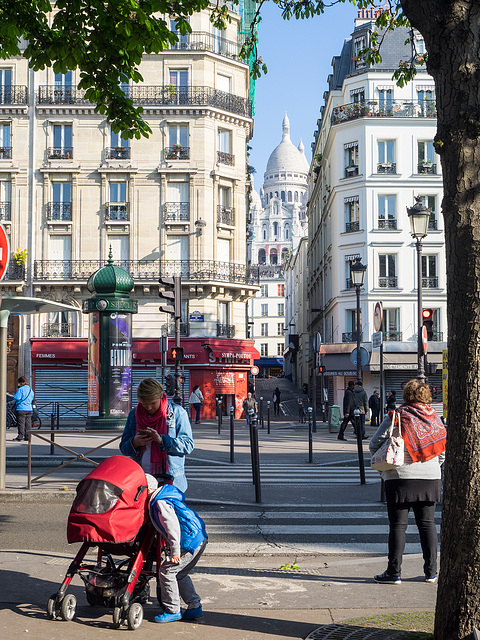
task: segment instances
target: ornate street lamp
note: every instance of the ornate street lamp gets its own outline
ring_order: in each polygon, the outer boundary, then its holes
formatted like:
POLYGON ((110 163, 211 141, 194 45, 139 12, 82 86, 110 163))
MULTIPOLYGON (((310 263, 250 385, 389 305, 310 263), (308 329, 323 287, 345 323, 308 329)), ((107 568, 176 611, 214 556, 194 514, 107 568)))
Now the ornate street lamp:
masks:
POLYGON ((360 290, 364 283, 365 274, 367 266, 362 264, 360 258, 356 258, 355 262, 351 267, 351 279, 356 291, 356 326, 357 348, 357 380, 361 380, 361 364, 360 349, 361 335, 360 312, 360 290))
POLYGON ((422 323, 422 241, 427 235, 431 209, 427 207, 423 204, 421 195, 415 197, 416 203, 411 208, 407 207, 407 213, 409 217, 411 228, 411 236, 416 240, 417 260, 417 338, 417 378, 423 382, 425 381, 425 374, 423 358, 422 323))

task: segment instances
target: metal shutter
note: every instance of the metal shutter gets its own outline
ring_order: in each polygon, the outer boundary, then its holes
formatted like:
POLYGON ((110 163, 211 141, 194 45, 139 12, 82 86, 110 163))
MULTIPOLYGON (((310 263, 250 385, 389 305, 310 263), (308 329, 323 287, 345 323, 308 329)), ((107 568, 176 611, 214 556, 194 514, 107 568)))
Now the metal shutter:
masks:
POLYGON ((36 369, 34 375, 34 384, 35 398, 40 416, 44 420, 49 418, 52 410, 52 403, 56 402, 60 403, 60 414, 62 420, 83 420, 87 418, 88 387, 88 374, 86 369, 36 369))

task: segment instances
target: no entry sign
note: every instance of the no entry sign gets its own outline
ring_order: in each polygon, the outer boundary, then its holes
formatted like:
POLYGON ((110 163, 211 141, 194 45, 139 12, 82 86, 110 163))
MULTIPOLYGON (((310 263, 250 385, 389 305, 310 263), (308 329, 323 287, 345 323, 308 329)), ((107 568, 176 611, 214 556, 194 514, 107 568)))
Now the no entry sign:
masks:
POLYGON ((4 228, 0 223, 0 280, 2 280, 8 267, 10 254, 8 237, 4 228))

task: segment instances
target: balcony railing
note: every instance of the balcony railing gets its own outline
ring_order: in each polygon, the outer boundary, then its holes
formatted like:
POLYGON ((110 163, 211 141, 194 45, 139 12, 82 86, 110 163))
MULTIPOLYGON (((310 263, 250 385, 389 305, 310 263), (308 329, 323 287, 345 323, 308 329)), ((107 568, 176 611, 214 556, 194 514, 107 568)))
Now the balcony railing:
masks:
POLYGON ((232 166, 234 166, 235 162, 235 156, 229 153, 228 153, 221 151, 217 151, 217 163, 232 166))
POLYGON ((12 159, 12 147, 0 147, 0 159, 12 159))
MULTIPOLYGON (((194 86, 176 87, 172 85, 158 86, 139 85, 125 88, 125 94, 137 105, 160 106, 180 105, 191 106, 210 106, 251 118, 252 112, 252 105, 249 99, 222 91, 211 87, 201 86, 194 86)), ((49 104, 63 104, 80 105, 91 104, 85 97, 85 90, 80 90, 74 85, 59 87, 52 85, 39 86, 38 103, 42 105, 49 104)))
POLYGON ((386 163, 378 163, 377 166, 377 173, 380 174, 396 174, 396 163, 390 162, 386 163))
MULTIPOLYGON (((356 331, 352 331, 350 332, 342 333, 342 342, 345 343, 350 343, 357 342, 357 333, 356 331)), ((361 331, 360 336, 360 341, 363 341, 363 334, 361 331)))
POLYGON ((105 155, 106 159, 114 159, 123 160, 130 159, 131 155, 131 151, 129 146, 126 147, 119 146, 115 147, 107 147, 105 150, 105 155))
POLYGON ((190 147, 184 147, 180 145, 174 145, 173 147, 169 147, 165 148, 165 160, 184 160, 189 159, 190 155, 190 147))
POLYGON ((164 204, 164 221, 189 221, 190 217, 190 202, 168 202, 164 204))
POLYGON ((378 229, 381 230, 396 230, 397 228, 397 221, 398 220, 390 218, 392 219, 378 219, 378 229))
POLYGON ((71 159, 73 156, 73 148, 69 147, 51 147, 47 149, 47 155, 48 159, 71 159))
POLYGON ((10 257, 9 265, 5 273, 4 277, 4 281, 21 281, 25 279, 25 264, 18 264, 14 261, 12 255, 10 257))
POLYGON ((184 36, 177 34, 179 38, 178 42, 170 46, 171 50, 203 51, 212 52, 233 59, 238 59, 240 50, 240 46, 237 42, 231 41, 217 35, 206 32, 194 31, 184 36))
POLYGON ((384 331, 383 334, 383 340, 391 342, 396 341, 402 341, 402 332, 398 331, 384 331))
POLYGON ((432 117, 436 118, 437 114, 434 102, 427 104, 423 102, 404 100, 394 100, 390 103, 386 104, 377 100, 370 100, 364 102, 350 103, 334 107, 332 111, 331 121, 332 125, 347 121, 364 117, 382 117, 403 118, 432 117))
MULTIPOLYGON (((161 276, 171 277, 179 274, 184 282, 223 282, 238 284, 259 285, 259 271, 258 266, 203 260, 179 260, 165 261, 151 260, 129 261, 120 260, 114 263, 125 270, 136 280, 157 280, 161 276)), ((107 260, 83 260, 79 261, 65 260, 40 260, 34 262, 34 280, 87 280, 92 273, 107 264, 107 260)))
POLYGON ((283 278, 284 272, 284 268, 283 263, 279 265, 259 265, 258 269, 261 277, 266 279, 271 278, 283 278))
POLYGON ((233 338, 235 334, 235 326, 233 325, 223 324, 217 323, 217 337, 222 337, 233 338))
POLYGON ((422 287, 430 289, 434 288, 438 288, 438 277, 422 277, 422 287))
POLYGON ((27 104, 27 87, 20 85, 0 85, 0 104, 27 104))
POLYGON ((434 163, 426 162, 422 162, 417 164, 417 173, 420 174, 436 174, 437 172, 437 165, 434 163))
MULTIPOLYGON (((170 321, 169 325, 165 324, 161 326, 162 335, 175 336, 175 323, 170 321)), ((190 326, 189 322, 183 322, 183 320, 180 324, 180 334, 185 337, 188 337, 190 334, 190 326)))
POLYGON ((105 203, 105 219, 108 221, 129 221, 129 202, 124 202, 122 203, 105 203))
POLYGON ((355 286, 351 278, 347 278, 346 280, 346 284, 345 288, 347 289, 351 289, 355 288, 355 286))
POLYGON ((42 326, 42 337, 74 337, 74 323, 56 323, 44 323, 42 326))
POLYGON ((397 288, 398 286, 397 280, 398 280, 396 276, 392 276, 394 277, 379 277, 378 284, 379 288, 397 288))
POLYGON ((352 166, 348 167, 345 167, 345 178, 349 178, 354 176, 358 176, 359 172, 358 166, 352 166))
POLYGON ((11 202, 0 202, 0 221, 10 221, 11 219, 11 202))
POLYGON ((72 202, 48 202, 46 210, 47 220, 72 221, 72 202))
POLYGON ((221 224, 229 225, 234 226, 235 224, 235 210, 233 207, 222 205, 217 205, 217 222, 221 224))
POLYGON ((434 217, 430 217, 428 225, 428 230, 437 230, 438 227, 436 218, 434 217))
POLYGON ((354 221, 352 222, 346 222, 345 228, 345 232, 348 233, 359 231, 359 221, 354 221))
POLYGON ((432 336, 432 340, 430 341, 441 342, 443 341, 443 332, 435 331, 434 331, 432 336))

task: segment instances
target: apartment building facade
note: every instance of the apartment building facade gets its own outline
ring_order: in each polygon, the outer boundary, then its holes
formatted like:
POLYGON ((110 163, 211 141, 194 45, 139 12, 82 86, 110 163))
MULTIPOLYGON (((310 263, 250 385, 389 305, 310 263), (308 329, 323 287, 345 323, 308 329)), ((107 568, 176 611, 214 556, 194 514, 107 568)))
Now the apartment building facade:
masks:
POLYGON ((77 73, 56 74, 50 69, 33 73, 22 57, 0 62, 0 220, 10 237, 10 247, 28 251, 25 262, 12 262, 0 289, 3 295, 31 295, 72 304, 71 313, 12 318, 10 330, 9 385, 20 371, 32 378, 38 401, 55 400, 82 406, 86 397, 88 319, 81 311, 82 300, 90 295, 85 286, 90 275, 107 262, 110 249, 115 263, 130 273, 136 285, 132 295, 139 300, 139 311, 133 322, 133 387, 145 375, 158 375, 161 362, 159 339, 162 334, 174 335, 171 322, 159 312, 159 276, 182 276, 182 341, 187 356, 183 364, 184 396, 194 384, 200 384, 205 396, 205 415, 214 415, 217 398, 222 397, 225 407, 234 405, 238 416, 247 387, 247 373, 257 354, 246 334, 245 309, 247 300, 258 290, 258 269, 247 266, 245 237, 247 202, 246 145, 252 134, 253 120, 249 67, 238 54, 255 2, 247 2, 238 7, 229 7, 231 21, 221 33, 209 23, 210 8, 191 16, 192 32, 160 54, 145 56, 139 68, 145 81, 122 88, 140 106, 153 132, 148 139, 124 141, 77 88, 77 73))

